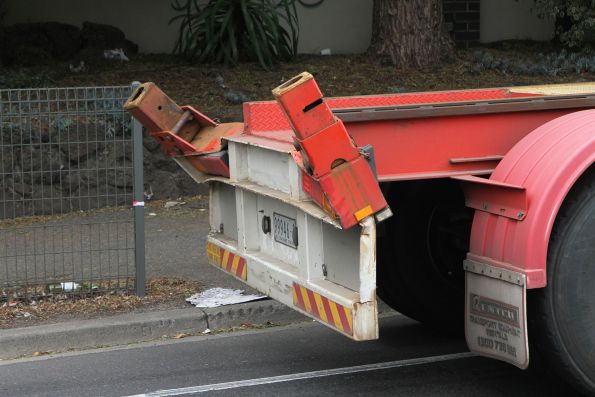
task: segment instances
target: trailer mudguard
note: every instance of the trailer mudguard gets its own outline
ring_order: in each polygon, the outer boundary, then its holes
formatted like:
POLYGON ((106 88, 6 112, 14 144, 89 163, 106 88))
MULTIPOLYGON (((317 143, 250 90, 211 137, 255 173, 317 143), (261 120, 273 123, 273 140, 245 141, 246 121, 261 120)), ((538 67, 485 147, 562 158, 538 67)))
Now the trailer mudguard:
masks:
POLYGON ((540 126, 516 144, 506 155, 496 168, 488 181, 481 182, 469 178, 462 180, 466 196, 467 205, 476 209, 472 227, 469 252, 465 261, 465 331, 467 344, 471 350, 485 356, 505 361, 524 369, 529 366, 529 350, 527 326, 526 289, 545 287, 548 244, 557 214, 565 198, 576 181, 595 161, 595 110, 586 110, 565 115, 540 126))
POLYGON ((565 115, 540 126, 516 144, 506 155, 496 168, 489 179, 497 182, 525 187, 529 210, 524 214, 519 214, 519 219, 497 215, 486 211, 476 211, 473 223, 468 258, 473 261, 525 274, 527 279, 527 288, 540 288, 546 286, 546 264, 549 239, 559 208, 575 182, 595 161, 595 110, 586 110, 565 115))

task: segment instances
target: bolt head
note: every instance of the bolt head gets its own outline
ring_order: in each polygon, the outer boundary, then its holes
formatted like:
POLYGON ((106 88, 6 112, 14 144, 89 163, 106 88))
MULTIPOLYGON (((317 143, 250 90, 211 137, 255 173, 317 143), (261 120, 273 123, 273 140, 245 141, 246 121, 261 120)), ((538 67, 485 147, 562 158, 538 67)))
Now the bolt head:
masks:
POLYGON ((521 211, 519 213, 518 211, 517 217, 518 219, 522 219, 523 218, 525 214, 521 211))

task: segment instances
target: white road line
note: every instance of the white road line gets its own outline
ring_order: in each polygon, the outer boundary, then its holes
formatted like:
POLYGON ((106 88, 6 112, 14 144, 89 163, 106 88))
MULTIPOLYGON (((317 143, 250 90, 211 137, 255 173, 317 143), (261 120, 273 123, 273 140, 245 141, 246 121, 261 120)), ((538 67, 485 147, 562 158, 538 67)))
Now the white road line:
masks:
POLYGON ((140 394, 126 397, 163 397, 195 394, 212 391, 223 390, 254 386, 294 381, 304 379, 308 379, 372 371, 394 368, 421 365, 473 357, 477 355, 468 351, 462 353, 458 353, 403 360, 371 364, 323 370, 299 373, 277 376, 251 379, 238 381, 196 386, 174 389, 160 390, 144 394, 140 394))

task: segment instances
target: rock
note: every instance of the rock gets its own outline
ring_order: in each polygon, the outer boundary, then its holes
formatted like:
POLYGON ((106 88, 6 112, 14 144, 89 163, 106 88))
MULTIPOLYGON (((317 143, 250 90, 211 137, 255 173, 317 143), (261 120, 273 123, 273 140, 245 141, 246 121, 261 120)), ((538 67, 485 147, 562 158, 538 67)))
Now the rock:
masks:
POLYGON ((19 158, 19 165, 23 180, 27 183, 37 184, 41 183, 46 185, 59 183, 60 172, 67 164, 62 157, 61 153, 56 145, 44 144, 28 144, 30 145, 13 146, 19 158))
POLYGON ((130 40, 126 39, 124 42, 124 46, 123 47, 124 49, 127 54, 137 54, 139 50, 139 49, 138 45, 130 40))
POLYGON ((156 169, 158 170, 145 174, 145 184, 148 185, 153 193, 152 199, 164 199, 181 196, 180 190, 170 172, 156 169))
POLYGON ((224 97, 227 101, 228 102, 232 104, 241 104, 245 102, 249 99, 247 94, 242 91, 230 89, 225 93, 224 97))
POLYGON ((2 29, 0 36, 0 56, 4 65, 20 64, 23 60, 27 66, 31 60, 35 60, 35 56, 29 59, 28 54, 34 52, 36 48, 39 49, 40 55, 43 51, 41 62, 50 56, 50 49, 51 43, 38 24, 16 24, 2 29))
POLYGON ((11 146, 9 146, 3 141, 0 147, 0 167, 2 167, 0 170, 0 176, 3 176, 12 171, 17 163, 18 160, 15 151, 11 146))
POLYGON ((20 180, 19 181, 15 181, 9 185, 9 189, 12 193, 12 200, 18 200, 22 198, 31 198, 33 190, 33 186, 20 180))
POLYGON ((138 46, 126 38, 123 32, 114 26, 84 22, 82 31, 77 26, 55 22, 44 22, 42 23, 29 23, 17 24, 0 29, 0 62, 4 65, 21 65, 25 66, 44 65, 51 59, 59 59, 63 60, 70 59, 80 54, 82 49, 92 49, 93 57, 101 56, 106 49, 123 48, 126 54, 134 54, 138 52, 138 46))
POLYGON ((79 164, 80 171, 80 176, 82 184, 92 188, 98 188, 103 195, 123 194, 132 191, 133 183, 132 161, 126 160, 120 160, 116 162, 106 160, 98 158, 91 158, 79 164))
POLYGON ((127 165, 121 164, 117 166, 118 168, 113 171, 114 178, 107 181, 111 186, 129 189, 132 191, 133 183, 133 178, 132 163, 129 162, 127 165))
POLYGON ((31 46, 23 45, 17 45, 10 51, 13 55, 13 59, 9 61, 8 65, 13 64, 24 66, 41 66, 46 64, 51 58, 51 54, 48 49, 31 46))
POLYGON ((108 139, 102 143, 103 148, 100 152, 100 158, 105 159, 109 163, 113 163, 117 162, 121 160, 132 160, 133 149, 132 146, 132 141, 119 137, 113 140, 108 139))
POLYGON ((178 206, 184 205, 186 204, 185 202, 175 201, 166 201, 164 205, 164 208, 167 209, 172 208, 178 206))
POLYGON ((144 133, 143 136, 143 146, 149 151, 154 151, 160 147, 160 145, 157 141, 157 140, 153 138, 146 133, 144 133))
POLYGON ((144 173, 152 171, 155 167, 154 166, 151 162, 151 155, 152 153, 145 147, 143 147, 143 168, 146 172, 144 173))
POLYGON ((183 196, 190 196, 208 193, 208 186, 203 184, 198 184, 179 167, 171 158, 164 154, 159 146, 153 151, 149 151, 145 145, 143 152, 145 157, 143 159, 144 167, 145 191, 153 195, 152 199, 160 199, 173 198, 183 196))
POLYGON ((45 215, 66 213, 72 211, 73 209, 66 197, 63 190, 61 190, 59 185, 48 186, 37 184, 32 187, 32 199, 30 202, 30 207, 26 210, 31 212, 26 215, 45 215))
MULTIPOLYGON (((0 203, 0 218, 69 212, 116 205, 129 205, 132 199, 133 181, 132 145, 129 139, 131 130, 122 123, 102 121, 96 118, 80 117, 70 115, 37 124, 10 121, 2 123, 4 133, 0 140, 4 143, 0 149, 0 194, 4 201, 0 203), (108 138, 106 132, 109 127, 113 127, 113 134, 108 138)), ((145 137, 143 148, 144 177, 145 181, 144 189, 147 199, 174 199, 181 196, 204 194, 208 192, 207 186, 198 184, 182 171, 172 159, 164 154, 158 144, 149 137, 145 137)))
POLYGON ((59 147, 65 159, 74 165, 84 159, 94 157, 98 151, 100 152, 104 150, 104 145, 103 141, 95 139, 96 134, 93 128, 93 125, 87 125, 83 127, 74 128, 58 133, 53 134, 51 138, 53 142, 60 142, 59 147))
POLYGON ((55 22, 45 22, 41 23, 33 23, 17 24, 3 28, 0 37, 0 55, 4 65, 18 64, 19 65, 41 65, 47 62, 49 58, 63 59, 67 59, 77 54, 81 47, 81 32, 79 28, 72 25, 55 22))
POLYGON ((125 192, 120 189, 116 189, 102 185, 100 186, 92 187, 87 187, 83 190, 80 198, 75 197, 70 200, 72 209, 78 211, 85 211, 91 209, 121 205, 130 205, 131 201, 131 197, 130 194, 125 192))
POLYGON ((179 166, 175 162, 174 160, 167 155, 165 153, 161 148, 149 154, 150 163, 157 169, 169 171, 173 173, 180 170, 179 166))
POLYGON ((31 201, 17 201, 22 198, 17 194, 15 193, 11 186, 6 186, 5 184, 4 191, 0 190, 0 194, 7 199, 0 206, 0 219, 12 219, 18 217, 30 215, 32 213, 31 206, 31 201))
POLYGON ((121 48, 115 48, 117 49, 104 50, 103 54, 105 59, 121 61, 128 61, 130 60, 126 55, 123 49, 121 48))
POLYGON ((82 177, 83 172, 76 168, 65 168, 61 171, 60 180, 60 186, 65 196, 75 196, 79 194, 79 188, 85 184, 84 180, 82 177))
POLYGON ((82 41, 81 32, 79 28, 75 26, 56 22, 47 22, 43 24, 46 35, 52 44, 52 49, 51 53, 54 58, 63 59, 68 59, 75 55, 81 48, 82 41))
POLYGON ((94 48, 102 51, 105 50, 117 48, 123 48, 128 53, 134 53, 138 52, 138 46, 129 40, 127 40, 124 33, 116 27, 110 25, 93 23, 86 21, 83 22, 82 35, 83 47, 90 48, 94 48))
POLYGON ((183 171, 179 169, 175 176, 177 185, 179 189, 179 196, 187 196, 204 195, 209 193, 209 189, 208 184, 199 184, 183 171))

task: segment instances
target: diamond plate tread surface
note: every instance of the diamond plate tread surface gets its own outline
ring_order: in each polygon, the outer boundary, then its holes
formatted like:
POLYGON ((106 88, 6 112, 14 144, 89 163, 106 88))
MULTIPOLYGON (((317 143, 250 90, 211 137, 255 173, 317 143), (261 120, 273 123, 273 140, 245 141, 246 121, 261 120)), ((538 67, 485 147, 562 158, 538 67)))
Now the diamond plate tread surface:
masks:
MULTIPOLYGON (((411 93, 345 97, 325 98, 325 102, 333 109, 340 108, 377 107, 429 103, 441 103, 488 100, 493 99, 504 99, 536 95, 531 93, 513 92, 507 89, 497 89, 431 92, 419 93, 411 93)), ((291 131, 291 127, 281 109, 275 101, 245 103, 244 108, 245 130, 247 134, 259 135, 266 132, 272 132, 291 131)), ((288 139, 291 143, 291 136, 283 136, 282 140, 288 139)))

